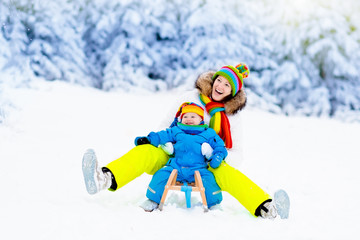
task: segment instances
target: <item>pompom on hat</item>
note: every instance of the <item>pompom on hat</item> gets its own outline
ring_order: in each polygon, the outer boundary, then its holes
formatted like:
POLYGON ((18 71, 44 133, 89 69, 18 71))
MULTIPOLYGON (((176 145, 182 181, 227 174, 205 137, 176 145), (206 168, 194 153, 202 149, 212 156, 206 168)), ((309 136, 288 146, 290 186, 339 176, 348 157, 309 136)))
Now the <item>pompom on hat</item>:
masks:
POLYGON ((241 89, 243 85, 243 79, 248 77, 250 73, 249 69, 247 65, 243 63, 240 63, 234 67, 230 65, 224 66, 218 71, 213 75, 212 80, 215 80, 218 76, 222 76, 226 78, 229 82, 231 86, 232 90, 232 96, 235 96, 241 89))

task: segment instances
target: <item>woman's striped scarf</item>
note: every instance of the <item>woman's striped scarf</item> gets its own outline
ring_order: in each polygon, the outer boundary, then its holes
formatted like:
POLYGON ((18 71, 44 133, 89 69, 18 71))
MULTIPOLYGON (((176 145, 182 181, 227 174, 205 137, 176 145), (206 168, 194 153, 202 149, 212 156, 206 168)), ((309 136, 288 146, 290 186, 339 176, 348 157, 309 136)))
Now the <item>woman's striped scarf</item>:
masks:
POLYGON ((225 107, 223 103, 217 102, 212 101, 210 98, 200 93, 200 100, 205 107, 207 112, 209 113, 211 118, 210 119, 209 127, 214 129, 215 131, 221 138, 225 143, 226 148, 230 149, 231 147, 232 149, 232 139, 230 129, 230 123, 226 114, 225 113, 225 107))

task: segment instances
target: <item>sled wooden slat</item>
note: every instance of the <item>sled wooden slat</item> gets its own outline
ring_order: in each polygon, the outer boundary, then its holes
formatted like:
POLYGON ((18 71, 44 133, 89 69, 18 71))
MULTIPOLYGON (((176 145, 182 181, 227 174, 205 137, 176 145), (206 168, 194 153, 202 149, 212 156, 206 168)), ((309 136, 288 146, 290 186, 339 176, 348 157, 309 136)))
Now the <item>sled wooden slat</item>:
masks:
MULTIPOLYGON (((176 181, 177 177, 177 171, 175 168, 170 175, 166 185, 159 205, 159 210, 163 210, 164 203, 166 199, 169 190, 182 191, 184 191, 184 184, 176 181)), ((193 191, 200 192, 204 210, 204 213, 208 211, 207 203, 205 195, 205 190, 199 171, 195 171, 194 178, 195 178, 195 182, 188 185, 187 186, 185 185, 186 189, 187 189, 191 192, 193 191)), ((186 197, 187 207, 191 207, 190 199, 190 195, 187 195, 185 191, 186 197)))

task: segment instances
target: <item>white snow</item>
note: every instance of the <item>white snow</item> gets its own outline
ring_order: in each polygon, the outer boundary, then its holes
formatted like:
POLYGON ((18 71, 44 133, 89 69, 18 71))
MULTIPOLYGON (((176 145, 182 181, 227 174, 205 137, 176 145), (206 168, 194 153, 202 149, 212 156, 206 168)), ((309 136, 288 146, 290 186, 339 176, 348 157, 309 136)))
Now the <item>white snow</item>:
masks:
POLYGON ((360 133, 360 125, 340 122, 327 119, 279 116, 248 108, 242 111, 245 160, 240 170, 270 193, 280 188, 286 189, 291 199, 291 211, 289 220, 266 220, 253 217, 231 196, 225 192, 221 209, 203 213, 198 194, 192 193, 193 208, 187 209, 185 205, 185 197, 181 194, 170 193, 163 212, 146 213, 138 206, 146 199, 145 192, 151 176, 145 174, 114 193, 105 191, 93 196, 87 195, 81 171, 81 156, 87 148, 95 148, 100 164, 104 165, 125 153, 132 147, 134 138, 158 129, 158 123, 164 111, 172 106, 172 98, 177 92, 152 94, 141 92, 103 92, 59 82, 32 82, 32 89, 6 88, 6 96, 11 96, 13 107, 0 128, 0 185, 2 192, 0 200, 0 239, 107 239, 262 239, 327 239, 354 239, 357 235, 360 193, 358 185, 360 181, 358 137, 360 133))

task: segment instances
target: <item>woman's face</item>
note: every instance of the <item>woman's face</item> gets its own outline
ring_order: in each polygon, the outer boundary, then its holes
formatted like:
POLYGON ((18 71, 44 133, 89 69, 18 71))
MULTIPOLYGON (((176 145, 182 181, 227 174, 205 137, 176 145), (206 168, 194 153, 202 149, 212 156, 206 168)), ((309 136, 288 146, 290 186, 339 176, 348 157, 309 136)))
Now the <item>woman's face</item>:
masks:
POLYGON ((215 80, 212 88, 212 92, 211 97, 214 101, 218 101, 219 102, 225 99, 227 96, 231 95, 232 90, 231 86, 229 82, 226 78, 222 76, 218 76, 215 80))

